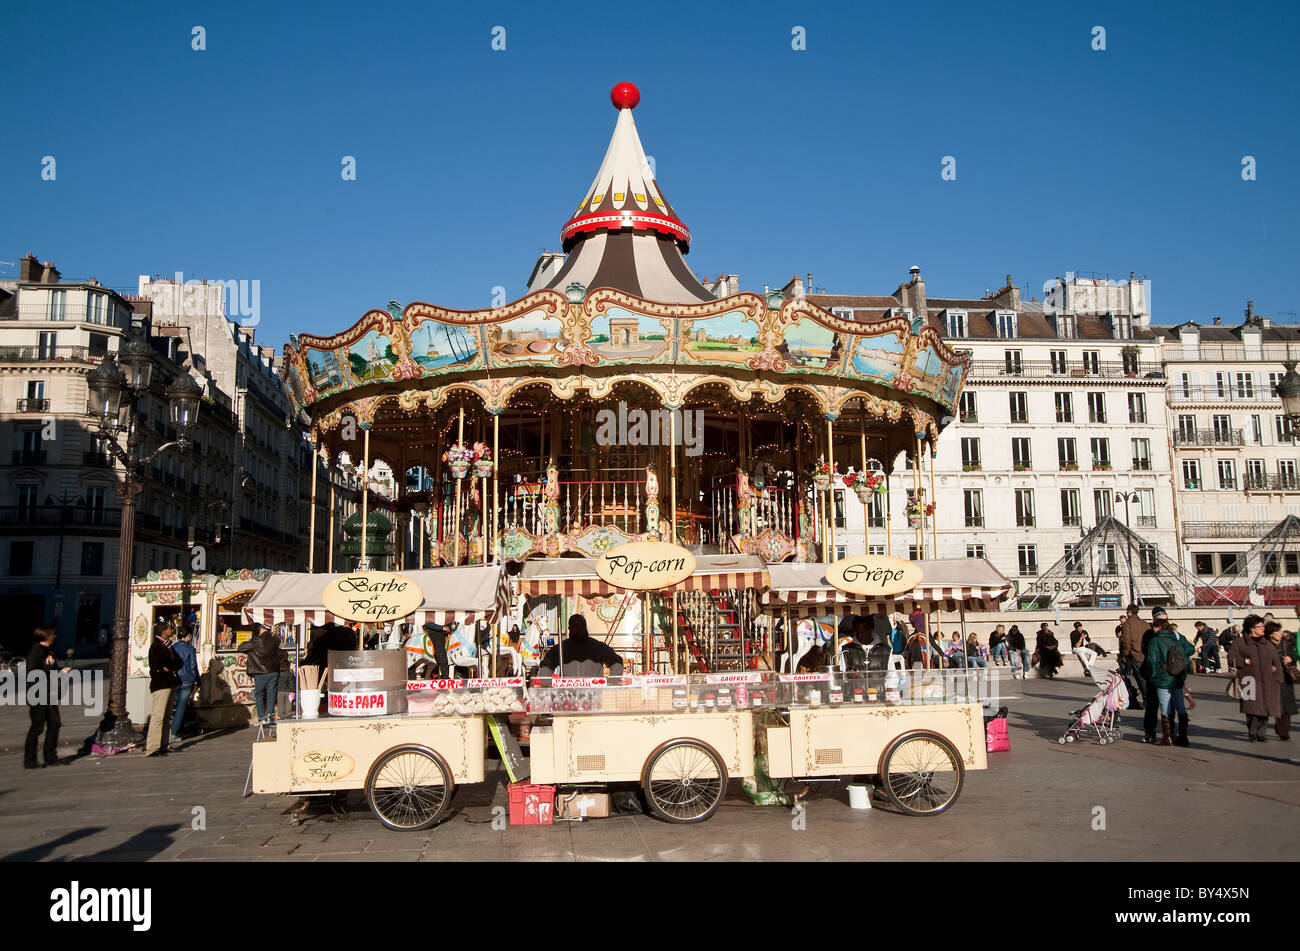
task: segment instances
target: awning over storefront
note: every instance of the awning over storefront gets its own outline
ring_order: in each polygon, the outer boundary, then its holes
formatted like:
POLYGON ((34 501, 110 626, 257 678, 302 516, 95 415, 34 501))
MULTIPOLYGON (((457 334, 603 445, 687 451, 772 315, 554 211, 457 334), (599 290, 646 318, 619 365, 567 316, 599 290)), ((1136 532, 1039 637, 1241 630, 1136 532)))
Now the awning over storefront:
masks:
POLYGON ((838 605, 852 606, 857 611, 864 613, 882 610, 911 612, 918 605, 923 611, 992 610, 1013 591, 1013 584, 985 559, 954 558, 919 561, 923 574, 922 582, 913 590, 890 598, 880 599, 846 593, 831 586, 825 576, 827 565, 790 563, 768 565, 770 585, 760 599, 764 607, 790 609, 796 614, 802 615, 827 613, 838 605))
MULTIPOLYGON (((526 561, 520 576, 520 591, 530 597, 563 595, 568 596, 598 597, 630 592, 610 585, 596 574, 594 558, 556 559, 526 561)), ((750 555, 696 555, 696 570, 691 576, 666 591, 727 590, 742 590, 748 588, 763 588, 768 582, 767 567, 759 557, 750 555)))
MULTIPOLYGON (((427 623, 467 623, 482 619, 490 620, 507 609, 511 597, 504 567, 488 565, 447 567, 399 572, 418 585, 424 597, 421 606, 405 619, 420 625, 427 623)), ((251 620, 267 624, 307 622, 316 625, 336 621, 335 616, 324 608, 321 595, 327 586, 348 573, 295 573, 280 572, 271 575, 244 608, 245 613, 251 620)))

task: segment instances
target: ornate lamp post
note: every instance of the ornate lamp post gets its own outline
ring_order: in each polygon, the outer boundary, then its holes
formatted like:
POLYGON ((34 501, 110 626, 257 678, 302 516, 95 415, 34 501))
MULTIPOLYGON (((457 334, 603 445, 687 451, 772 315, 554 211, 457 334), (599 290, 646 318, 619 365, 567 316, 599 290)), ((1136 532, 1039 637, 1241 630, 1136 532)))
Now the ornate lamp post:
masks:
POLYGON ((1115 502, 1123 501, 1125 508, 1126 548, 1126 559, 1128 563, 1129 587, 1129 604, 1137 604, 1135 596, 1135 584, 1132 560, 1131 532, 1129 510, 1130 503, 1138 498, 1138 490, 1115 491, 1115 502))
POLYGON ((165 392, 170 408, 170 418, 180 434, 176 440, 161 445, 147 456, 142 456, 137 422, 139 398, 147 391, 151 379, 154 354, 145 338, 133 334, 122 341, 116 361, 110 353, 99 366, 87 374, 91 417, 104 444, 126 472, 119 488, 122 504, 116 595, 116 616, 109 672, 110 682, 109 710, 101 726, 97 742, 108 749, 122 749, 139 741, 126 712, 126 689, 129 643, 130 588, 132 572, 135 508, 142 485, 141 471, 163 452, 174 447, 186 452, 190 444, 188 433, 197 417, 202 391, 186 372, 181 373, 165 392), (126 433, 126 449, 118 444, 118 435, 126 433))

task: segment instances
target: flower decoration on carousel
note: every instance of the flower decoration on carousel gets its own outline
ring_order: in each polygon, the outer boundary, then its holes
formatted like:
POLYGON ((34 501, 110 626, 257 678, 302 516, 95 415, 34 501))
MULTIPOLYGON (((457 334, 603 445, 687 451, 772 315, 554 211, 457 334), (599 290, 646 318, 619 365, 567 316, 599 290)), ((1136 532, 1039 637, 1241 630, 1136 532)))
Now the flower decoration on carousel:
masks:
POLYGON ((850 472, 841 477, 845 487, 853 490, 861 502, 865 504, 873 493, 880 494, 885 493, 885 481, 882 474, 868 470, 861 472, 850 472))
POLYGON ((820 455, 811 472, 812 481, 818 490, 829 490, 832 480, 838 473, 834 462, 827 463, 820 455))
POLYGON ((909 499, 906 509, 906 514, 910 525, 914 526, 924 517, 929 517, 933 515, 935 510, 935 503, 924 503, 915 497, 909 499))
POLYGON ((475 442, 473 446, 475 475, 480 478, 488 478, 492 476, 494 469, 491 449, 484 442, 475 442))
POLYGON ((475 454, 472 448, 462 446, 458 443, 454 443, 442 454, 442 461, 448 464, 454 477, 459 479, 464 477, 475 460, 475 454))

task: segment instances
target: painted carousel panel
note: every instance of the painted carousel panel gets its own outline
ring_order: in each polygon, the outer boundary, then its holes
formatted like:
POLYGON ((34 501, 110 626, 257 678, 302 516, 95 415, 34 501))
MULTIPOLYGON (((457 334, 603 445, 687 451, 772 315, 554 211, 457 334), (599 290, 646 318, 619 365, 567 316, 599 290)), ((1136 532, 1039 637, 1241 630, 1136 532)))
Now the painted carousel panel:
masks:
POLYGON ((848 365, 850 375, 892 386, 900 375, 905 344, 897 333, 890 332, 866 336, 856 337, 848 365))
POLYGON ((619 307, 610 307, 607 312, 592 319, 589 344, 594 352, 606 362, 617 364, 667 363, 671 360, 673 337, 673 320, 640 315, 619 307))
POLYGON ((392 337, 376 329, 371 329, 350 345, 339 349, 340 366, 348 382, 354 384, 387 379, 398 357, 394 351, 392 337))
POLYGON ((787 362, 789 370, 798 371, 814 370, 835 372, 843 353, 842 335, 809 317, 802 317, 783 328, 782 342, 777 347, 778 354, 787 362))
POLYGON ((540 308, 522 316, 486 326, 488 351, 492 365, 548 365, 573 343, 563 333, 563 324, 560 318, 547 313, 540 308))
POLYGON ((734 311, 716 317, 681 319, 680 328, 679 363, 718 363, 726 365, 745 365, 761 350, 761 330, 758 320, 742 311, 734 311))
POLYGON ((440 373, 475 369, 483 366, 478 336, 475 327, 430 320, 424 320, 411 333, 411 358, 424 372, 426 376, 440 373))

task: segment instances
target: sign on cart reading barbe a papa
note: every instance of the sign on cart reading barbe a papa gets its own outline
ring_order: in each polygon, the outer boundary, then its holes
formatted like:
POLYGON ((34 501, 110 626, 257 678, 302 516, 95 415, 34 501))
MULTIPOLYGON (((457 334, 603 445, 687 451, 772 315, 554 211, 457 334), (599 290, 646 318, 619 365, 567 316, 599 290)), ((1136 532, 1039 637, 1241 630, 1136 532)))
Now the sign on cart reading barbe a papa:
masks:
POLYGON ((417 609, 423 602, 423 593, 414 581, 395 573, 376 571, 369 571, 345 575, 326 586, 322 593, 322 602, 326 609, 340 619, 368 622, 383 622, 405 617, 417 609))
POLYGON ((595 574, 608 583, 621 588, 636 590, 657 590, 675 585, 685 580, 696 570, 696 560, 694 554, 684 547, 664 542, 648 541, 623 544, 605 551, 595 561, 595 574))
POLYGON ((910 591, 922 582, 922 570, 917 563, 890 556, 874 555, 845 557, 827 567, 825 574, 827 582, 838 590, 857 595, 887 597, 910 591))

